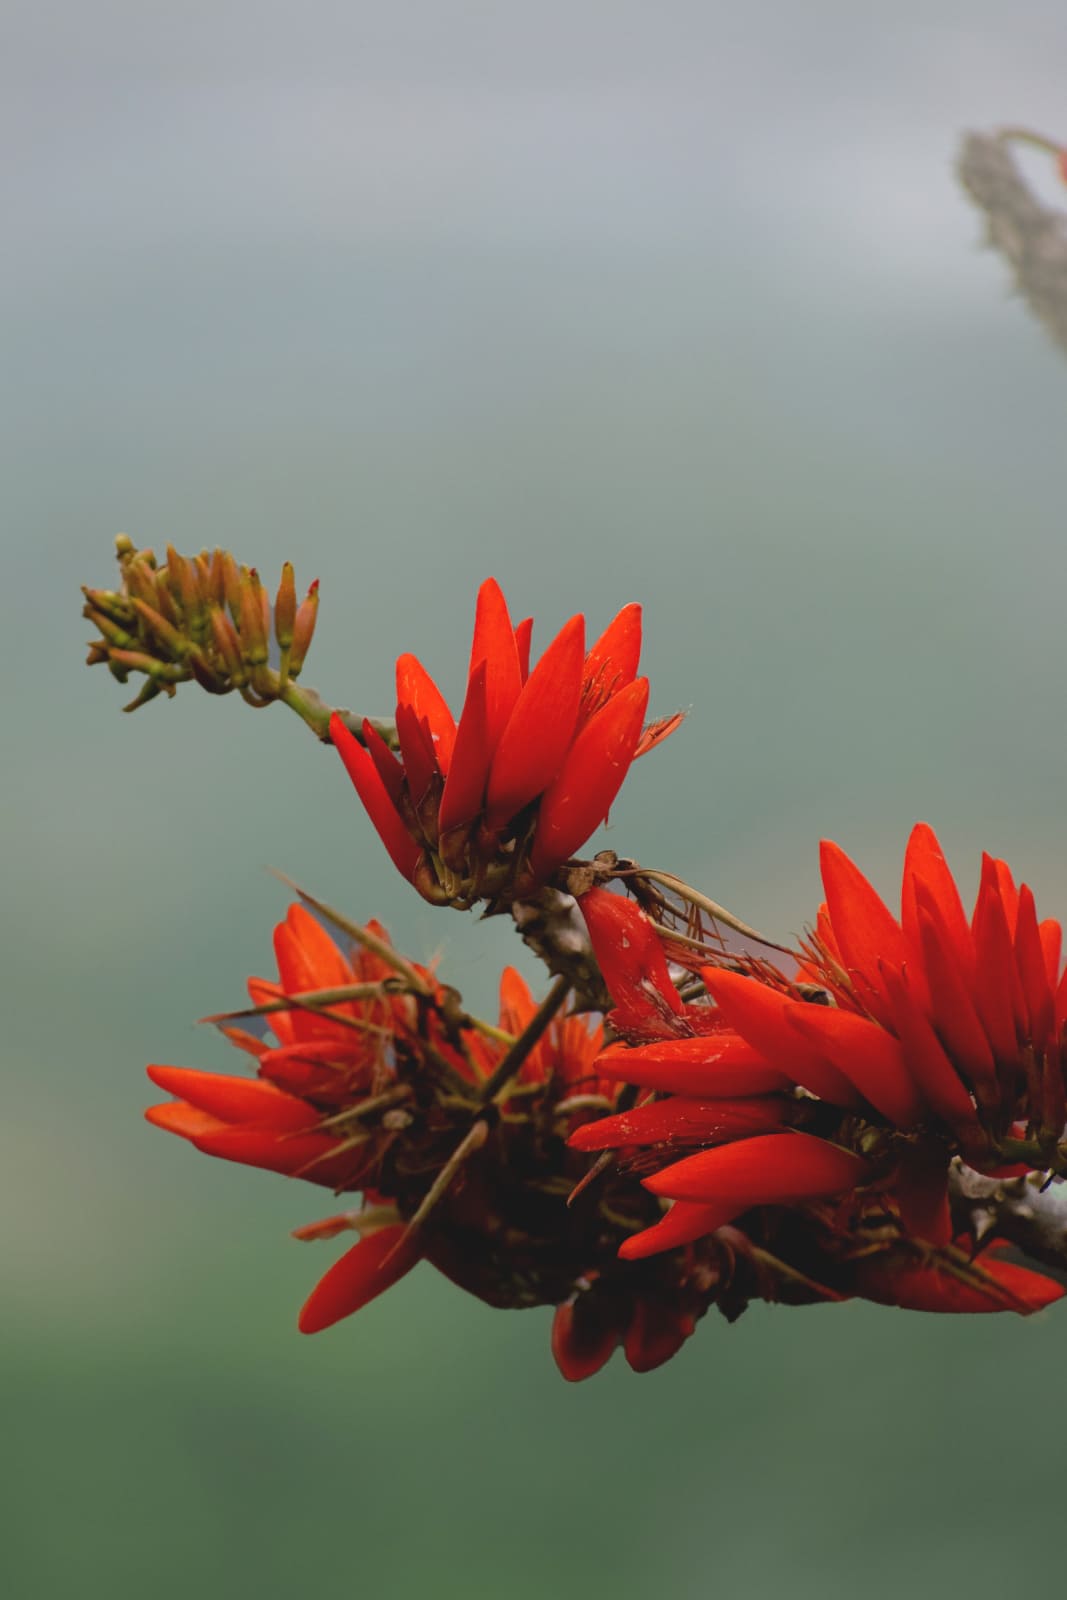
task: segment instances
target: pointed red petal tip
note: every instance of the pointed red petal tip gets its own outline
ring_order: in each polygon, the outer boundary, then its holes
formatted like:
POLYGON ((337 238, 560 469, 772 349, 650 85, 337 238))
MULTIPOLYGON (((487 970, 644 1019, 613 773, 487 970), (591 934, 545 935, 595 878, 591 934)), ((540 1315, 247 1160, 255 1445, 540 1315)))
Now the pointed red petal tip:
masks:
POLYGON ((647 917, 633 901, 605 889, 593 888, 580 897, 579 903, 602 974, 615 1003, 630 1012, 658 1017, 666 1011, 680 1016, 684 1011, 684 1004, 671 979, 661 940, 647 917))
POLYGON ((642 609, 638 603, 630 603, 621 610, 591 647, 583 667, 582 722, 586 721, 612 696, 632 682, 637 674, 642 640, 642 609))
POLYGON ((803 1132, 765 1134, 696 1153, 643 1180, 646 1188, 662 1197, 708 1202, 733 1202, 739 1211, 763 1204, 786 1204, 828 1197, 862 1186, 871 1171, 864 1160, 841 1147, 803 1132))
POLYGON ((556 776, 542 799, 531 859, 533 871, 539 878, 547 875, 569 858, 590 836, 606 816, 630 768, 640 735, 648 700, 648 681, 641 677, 617 694, 579 730, 556 776))
POLYGON ((166 1065, 151 1065, 146 1068, 147 1076, 159 1088, 225 1124, 255 1123, 268 1124, 283 1129, 310 1126, 317 1120, 317 1114, 302 1101, 261 1080, 243 1078, 166 1065))
POLYGON ((455 741, 456 725, 450 710, 436 683, 417 658, 408 652, 398 658, 396 665, 397 704, 409 706, 418 722, 427 721, 434 741, 438 765, 442 773, 447 773, 455 741))
POLYGON ((841 848, 831 841, 823 840, 820 847, 821 870, 830 918, 845 969, 856 986, 861 1000, 883 1020, 884 1002, 878 978, 879 960, 899 968, 908 963, 909 951, 903 931, 869 881, 841 848))
POLYGON ((407 1224, 399 1223, 389 1225, 362 1238, 337 1261, 320 1280, 303 1306, 298 1319, 299 1330, 306 1334, 319 1332, 357 1311, 406 1275, 420 1258, 417 1248, 403 1244, 407 1224))
POLYGON ((928 912, 944 932, 944 941, 951 949, 963 975, 968 977, 973 967, 973 952, 968 921, 957 886, 935 833, 928 824, 918 823, 913 829, 906 848, 902 887, 902 928, 913 950, 918 947, 920 935, 919 918, 919 903, 926 903, 928 912))
POLYGON ((336 1152, 339 1141, 332 1137, 314 1132, 284 1133, 275 1128, 252 1125, 226 1125, 191 1137, 191 1141, 200 1152, 236 1163, 289 1176, 298 1176, 310 1181, 333 1187, 337 1179, 336 1164, 330 1160, 336 1152))
POLYGON ((626 1260, 636 1260, 683 1247, 730 1223, 739 1213, 738 1207, 731 1203, 705 1203, 676 1200, 660 1221, 623 1241, 618 1250, 619 1258, 626 1260))
POLYGON ((420 855, 419 848, 407 831, 389 795, 372 758, 346 726, 338 714, 331 715, 329 727, 330 737, 338 751, 357 792, 393 862, 404 877, 412 880, 420 855))
POLYGON ((204 1134, 226 1128, 228 1124, 207 1112, 181 1101, 171 1101, 145 1109, 144 1117, 152 1125, 191 1141, 204 1134))
POLYGON ((556 1308, 551 1333, 551 1350, 560 1373, 568 1382, 578 1382, 592 1376, 605 1365, 623 1338, 615 1304, 583 1292, 576 1299, 562 1303, 556 1308))
POLYGON ((584 617, 573 616, 547 648, 522 689, 504 729, 492 761, 487 792, 487 826, 497 829, 545 790, 558 771, 574 734, 581 692, 584 651, 584 617))
POLYGON ((495 579, 484 580, 478 592, 475 623, 468 677, 472 677, 481 662, 486 662, 486 701, 488 734, 491 749, 497 744, 522 688, 522 674, 518 643, 502 590, 495 579))

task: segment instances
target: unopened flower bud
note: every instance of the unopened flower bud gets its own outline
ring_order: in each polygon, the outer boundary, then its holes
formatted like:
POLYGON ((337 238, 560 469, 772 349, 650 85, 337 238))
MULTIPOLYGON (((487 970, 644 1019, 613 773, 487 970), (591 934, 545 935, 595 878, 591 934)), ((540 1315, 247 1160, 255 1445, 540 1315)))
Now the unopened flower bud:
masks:
POLYGON ((313 637, 317 619, 319 599, 319 580, 315 579, 310 585, 306 598, 301 603, 296 612, 289 662, 289 674, 293 679, 298 676, 302 668, 313 637))
POLYGON ((232 555, 224 551, 221 556, 222 579, 226 602, 235 625, 240 626, 241 616, 242 573, 232 555))
POLYGON ((138 553, 126 563, 124 570, 124 580, 132 600, 140 600, 150 606, 155 606, 157 598, 153 567, 149 563, 147 558, 150 553, 142 551, 138 553))
POLYGON ((110 659, 125 668, 142 672, 164 684, 174 683, 183 676, 183 669, 172 663, 161 661, 148 655, 141 651, 121 650, 113 650, 110 659))
POLYGON ((242 579, 240 603, 240 642, 242 658, 251 667, 265 666, 269 658, 269 649, 265 616, 262 601, 263 593, 256 569, 251 569, 242 579))
POLYGON ((280 650, 285 651, 292 646, 296 609, 296 597, 293 565, 288 561, 283 564, 281 577, 274 607, 274 624, 275 636, 280 650))
POLYGON ((136 646, 137 639, 119 624, 93 606, 87 604, 83 613, 101 633, 105 642, 114 647, 127 649, 136 646))
POLYGON ((197 572, 194 562, 182 556, 168 544, 167 551, 167 569, 171 594, 179 601, 188 633, 202 637, 206 627, 205 610, 201 595, 197 572))
MULTIPOLYGON (((82 591, 91 607, 121 625, 128 625, 132 620, 131 604, 126 595, 107 590, 93 589, 83 586, 82 591)), ((88 616, 88 607, 83 614, 88 616)))
POLYGON ((228 613, 216 607, 210 614, 210 624, 212 637, 216 652, 223 662, 228 676, 235 685, 239 685, 245 681, 245 674, 241 656, 240 644, 235 627, 228 613))
POLYGON ((214 605, 220 607, 226 603, 227 595, 225 572, 225 553, 217 547, 208 558, 209 570, 209 577, 206 587, 206 591, 214 605))
POLYGON ((181 631, 154 609, 139 599, 135 599, 133 603, 138 615, 163 647, 168 650, 174 659, 181 660, 186 656, 190 647, 190 642, 181 631))

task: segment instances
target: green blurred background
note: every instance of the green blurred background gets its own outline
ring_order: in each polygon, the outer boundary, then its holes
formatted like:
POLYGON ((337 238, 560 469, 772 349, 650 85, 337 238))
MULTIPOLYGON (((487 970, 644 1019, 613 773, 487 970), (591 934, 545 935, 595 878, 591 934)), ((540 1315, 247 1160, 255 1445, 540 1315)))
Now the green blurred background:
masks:
POLYGON ((337 1248, 293 1243, 286 1230, 323 1213, 318 1191, 206 1160, 141 1123, 147 1060, 228 1067, 228 1051, 193 1019, 240 1001, 246 973, 270 971, 270 929, 287 902, 267 863, 361 916, 380 915, 415 956, 445 952, 447 974, 484 1007, 517 943, 506 929, 432 911, 405 894, 334 759, 291 717, 185 692, 124 719, 118 685, 84 668, 77 584, 111 581, 111 539, 226 545, 273 577, 286 555, 325 592, 308 678, 338 702, 388 712, 392 658, 412 647, 459 692, 476 584, 492 571, 544 641, 575 608, 601 626, 624 600, 644 600, 654 710, 693 707, 685 729, 632 775, 608 839, 641 859, 681 870, 758 926, 798 931, 818 903, 817 838, 834 835, 891 891, 912 820, 933 821, 968 887, 986 846, 1038 887, 1043 914, 1067 913, 1062 722, 1066 365, 1024 314, 950 173, 961 129, 1019 120, 1067 136, 1062 80, 1067 20, 1061 3, 660 3, 323 3, 7 0, 0 13, 5 231, 5 615, 3 1273, 4 1594, 21 1596, 583 1595, 993 1596, 1044 1580, 1062 1536, 1067 1317, 936 1319, 863 1307, 752 1310, 734 1329, 711 1317, 670 1367, 636 1378, 620 1362, 577 1389, 555 1375, 546 1312, 494 1313, 421 1271, 357 1318, 312 1341, 295 1334, 296 1309, 337 1248))

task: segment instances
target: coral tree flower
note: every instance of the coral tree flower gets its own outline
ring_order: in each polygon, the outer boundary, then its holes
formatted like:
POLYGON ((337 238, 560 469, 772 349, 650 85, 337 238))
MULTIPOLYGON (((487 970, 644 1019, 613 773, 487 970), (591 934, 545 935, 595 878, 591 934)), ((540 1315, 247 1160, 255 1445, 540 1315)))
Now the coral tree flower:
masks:
MULTIPOLYGON (((845 1235, 882 1213, 904 1240, 936 1251, 953 1245, 946 1175, 953 1154, 990 1173, 1023 1156, 1026 1167, 1063 1169, 1066 979, 1060 970, 1060 927, 1038 922, 1030 889, 1017 890, 1005 864, 985 857, 975 913, 968 919, 934 834, 920 823, 908 843, 899 921, 836 844, 822 846, 826 901, 795 981, 760 964, 751 975, 707 967, 700 972, 714 1007, 681 1004, 654 931, 633 903, 596 889, 580 902, 617 1009, 609 1019, 627 1042, 607 1049, 599 1070, 666 1097, 575 1131, 576 1149, 622 1148, 658 1165, 643 1181, 653 1193, 676 1202, 659 1223, 623 1244, 621 1254, 631 1259, 687 1244, 759 1207, 808 1208, 845 1235), (811 984, 833 1003, 810 1004, 811 984)), ((851 1292, 919 1309, 1036 1309, 1065 1291, 1047 1278, 987 1254, 971 1270, 957 1261, 920 1261, 898 1250, 867 1256, 851 1292)))
MULTIPOLYGON (((619 1344, 635 1370, 647 1370, 673 1355, 706 1305, 680 1273, 620 1268, 613 1258, 622 1232, 617 1221, 606 1225, 595 1203, 569 1210, 566 1195, 580 1175, 581 1159, 567 1150, 566 1135, 612 1106, 619 1085, 597 1071, 604 1031, 594 1020, 562 1008, 546 1022, 520 973, 509 967, 501 976, 499 1024, 479 1023, 462 1012, 457 997, 429 969, 398 956, 378 923, 359 930, 360 941, 346 953, 302 905, 293 905, 273 936, 279 977, 249 980, 252 1011, 274 1036, 264 1038, 235 1024, 242 1013, 218 1019, 230 1041, 255 1061, 255 1075, 225 1075, 160 1064, 147 1069, 152 1083, 174 1097, 147 1110, 148 1121, 213 1156, 363 1196, 361 1206, 296 1229, 304 1241, 359 1235, 316 1284, 299 1315, 300 1330, 317 1333, 357 1311, 425 1259, 453 1281, 493 1305, 558 1305, 551 1346, 562 1372, 573 1380, 597 1370, 619 1344), (509 1074, 509 1051, 528 1033, 530 1042, 509 1074), (492 1079, 496 1091, 488 1101, 482 1091, 492 1079)), ((607 1213, 648 1214, 652 1203, 607 1189, 607 1213)))
POLYGON ((464 706, 457 722, 433 679, 414 655, 404 653, 396 663, 398 757, 369 722, 364 722, 362 744, 335 714, 329 731, 362 801, 398 870, 431 902, 468 905, 481 898, 519 897, 543 883, 580 847, 606 816, 633 760, 669 734, 682 718, 678 716, 644 727, 649 681, 637 675, 641 641, 641 609, 626 605, 587 653, 584 617, 572 616, 530 671, 531 621, 513 625, 500 585, 490 578, 480 586, 464 706))

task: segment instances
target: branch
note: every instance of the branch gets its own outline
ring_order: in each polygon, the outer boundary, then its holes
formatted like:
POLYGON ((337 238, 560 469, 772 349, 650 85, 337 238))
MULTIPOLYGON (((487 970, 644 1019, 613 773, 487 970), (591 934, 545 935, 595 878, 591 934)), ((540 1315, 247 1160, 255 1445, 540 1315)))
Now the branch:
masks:
POLYGON ((1067 175, 1067 157, 1062 149, 1051 141, 1022 129, 1005 129, 993 135, 973 133, 966 135, 957 161, 957 175, 966 192, 987 216, 987 242, 1002 254, 1012 268, 1020 295, 1063 351, 1067 351, 1067 215, 1042 204, 1026 185, 1010 149, 1011 142, 1022 142, 1039 147, 1056 157, 1061 173, 1067 175))
POLYGON ((1055 1181, 1045 1187, 1041 1175, 1029 1174, 1009 1179, 987 1177, 956 1160, 950 1170, 950 1196, 955 1220, 980 1243, 993 1236, 1006 1240, 1033 1259, 1054 1270, 1061 1281, 1067 1282, 1067 1182, 1055 1181))

